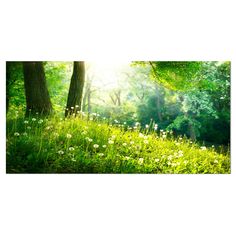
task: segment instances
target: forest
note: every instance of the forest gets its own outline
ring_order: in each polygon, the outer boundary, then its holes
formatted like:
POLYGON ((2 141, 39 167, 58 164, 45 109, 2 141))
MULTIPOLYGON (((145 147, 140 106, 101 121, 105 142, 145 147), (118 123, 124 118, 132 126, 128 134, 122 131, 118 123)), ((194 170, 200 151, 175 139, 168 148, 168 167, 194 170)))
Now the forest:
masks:
POLYGON ((6 67, 6 173, 142 173, 165 174, 230 174, 230 62, 226 61, 106 61, 89 62, 85 61, 64 62, 42 61, 7 61, 6 67))

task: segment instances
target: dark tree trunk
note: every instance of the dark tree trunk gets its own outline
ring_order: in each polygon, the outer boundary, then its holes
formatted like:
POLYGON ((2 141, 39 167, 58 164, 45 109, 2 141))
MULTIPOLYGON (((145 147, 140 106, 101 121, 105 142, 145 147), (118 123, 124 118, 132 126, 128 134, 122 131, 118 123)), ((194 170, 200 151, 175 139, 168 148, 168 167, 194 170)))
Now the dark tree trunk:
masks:
POLYGON ((191 140, 196 141, 196 135, 195 130, 192 123, 190 122, 189 121, 188 126, 190 137, 191 140))
POLYGON ((84 84, 85 80, 85 63, 82 61, 78 62, 74 62, 72 78, 71 79, 67 103, 65 114, 66 118, 69 115, 75 114, 76 117, 77 111, 81 110, 82 97, 84 84))
POLYGON ((42 115, 49 115, 52 111, 52 105, 50 100, 49 93, 47 87, 44 70, 42 62, 23 62, 24 81, 26 100, 26 115, 38 113, 42 115))

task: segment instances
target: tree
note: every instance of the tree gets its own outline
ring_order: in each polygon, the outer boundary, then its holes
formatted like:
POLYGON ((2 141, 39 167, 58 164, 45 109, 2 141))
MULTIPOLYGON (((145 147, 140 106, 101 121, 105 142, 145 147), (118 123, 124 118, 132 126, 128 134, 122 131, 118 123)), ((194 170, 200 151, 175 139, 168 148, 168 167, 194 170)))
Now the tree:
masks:
POLYGON ((49 115, 52 111, 52 105, 50 99, 45 77, 43 62, 23 62, 24 82, 26 101, 26 115, 38 113, 42 115, 49 115))
POLYGON ((66 109, 65 114, 66 117, 73 114, 76 116, 77 112, 81 110, 81 106, 82 100, 83 90, 85 79, 85 63, 82 61, 76 61, 78 62, 74 62, 73 69, 73 73, 71 79, 69 91, 68 96, 66 109))

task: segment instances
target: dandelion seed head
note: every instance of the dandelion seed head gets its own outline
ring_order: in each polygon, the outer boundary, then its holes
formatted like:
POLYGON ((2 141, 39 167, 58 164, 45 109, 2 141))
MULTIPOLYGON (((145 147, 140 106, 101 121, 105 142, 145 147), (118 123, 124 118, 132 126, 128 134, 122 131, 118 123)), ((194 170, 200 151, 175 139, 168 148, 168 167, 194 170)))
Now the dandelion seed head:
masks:
POLYGON ((99 145, 98 144, 94 144, 93 146, 95 149, 99 148, 99 145))
POLYGON ((68 133, 66 136, 69 140, 70 139, 72 138, 72 135, 68 133))

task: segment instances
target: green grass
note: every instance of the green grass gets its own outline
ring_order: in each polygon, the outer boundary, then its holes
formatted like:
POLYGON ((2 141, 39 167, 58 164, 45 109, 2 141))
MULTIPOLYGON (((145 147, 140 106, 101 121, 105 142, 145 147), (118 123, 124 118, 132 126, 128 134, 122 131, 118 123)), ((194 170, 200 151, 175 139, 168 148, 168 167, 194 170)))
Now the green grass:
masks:
POLYGON ((78 118, 65 119, 54 117, 46 119, 42 119, 38 117, 26 119, 19 117, 13 119, 7 118, 7 173, 161 173, 165 174, 176 173, 186 174, 205 173, 230 173, 230 156, 229 151, 226 153, 218 153, 212 148, 201 147, 197 144, 185 138, 175 138, 168 132, 161 131, 157 133, 148 129, 140 130, 140 128, 132 129, 122 125, 109 125, 104 121, 92 121, 82 117, 78 118))

